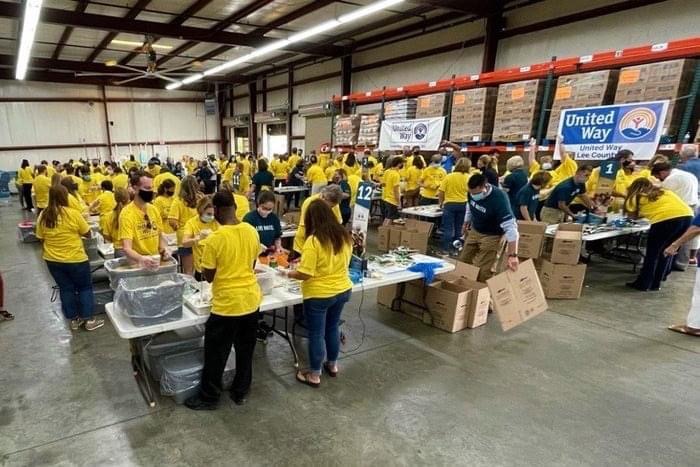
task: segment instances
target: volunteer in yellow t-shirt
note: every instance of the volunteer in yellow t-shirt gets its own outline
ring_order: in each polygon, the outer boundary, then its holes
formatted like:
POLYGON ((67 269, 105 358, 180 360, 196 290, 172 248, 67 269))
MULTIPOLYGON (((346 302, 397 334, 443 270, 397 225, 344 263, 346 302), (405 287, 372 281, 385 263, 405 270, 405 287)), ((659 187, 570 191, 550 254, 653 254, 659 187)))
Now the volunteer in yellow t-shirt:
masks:
POLYGON ((59 288, 62 310, 65 318, 70 320, 70 329, 77 330, 84 324, 86 330, 91 331, 104 325, 104 320, 94 318, 94 300, 90 265, 81 238, 91 236, 91 229, 80 212, 68 207, 68 191, 63 185, 55 185, 49 189, 49 204, 42 212, 37 222, 36 235, 42 242, 43 256, 49 271, 59 288))
POLYGON ((306 237, 305 222, 305 214, 310 203, 317 199, 320 199, 327 203, 332 210, 338 223, 342 224, 342 214, 340 210, 339 204, 343 197, 343 193, 338 185, 328 185, 322 189, 321 193, 311 196, 304 200, 301 207, 299 226, 295 235, 293 245, 293 251, 297 256, 301 254, 306 237))
POLYGON ((128 175, 123 172, 121 168, 117 166, 114 169, 112 177, 113 188, 116 189, 120 188, 128 190, 129 186, 129 182, 128 175))
POLYGON ((382 201, 382 208, 384 219, 383 225, 390 225, 392 221, 399 218, 399 208, 401 200, 400 186, 401 182, 400 172, 404 166, 404 159, 400 156, 396 156, 389 161, 389 168, 384 173, 383 178, 382 201))
POLYGON ((104 224, 106 221, 108 216, 114 209, 116 203, 114 195, 112 182, 108 180, 101 181, 102 192, 93 203, 89 207, 90 214, 98 214, 100 219, 100 230, 104 230, 104 224))
POLYGON ((21 186, 22 196, 24 203, 24 210, 30 211, 34 208, 31 194, 32 192, 32 186, 34 179, 34 171, 27 159, 24 159, 21 164, 21 168, 18 172, 17 179, 17 183, 21 186))
POLYGON ((209 235, 219 228, 219 224, 214 218, 214 210, 211 196, 204 196, 198 203, 197 208, 198 216, 189 219, 185 225, 183 235, 183 246, 192 248, 194 263, 194 276, 196 280, 201 281, 203 280, 201 264, 204 244, 209 235))
POLYGON ((114 258, 119 258, 124 256, 123 245, 119 234, 120 228, 119 223, 119 219, 121 212, 130 202, 130 196, 127 190, 123 188, 116 188, 114 191, 115 207, 107 216, 104 223, 102 225, 102 234, 105 240, 113 244, 114 254, 114 258))
POLYGON ((153 183, 154 189, 158 193, 161 184, 166 180, 171 180, 175 187, 175 194, 179 193, 180 179, 172 173, 166 168, 161 168, 160 173, 154 177, 153 183))
POLYGON ((168 220, 169 213, 177 192, 176 184, 170 179, 163 179, 157 190, 157 195, 153 203, 159 212, 163 223, 164 233, 167 234, 171 234, 175 232, 168 220))
POLYGON ((438 201, 443 210, 442 221, 442 227, 443 231, 442 240, 442 248, 444 252, 449 252, 452 248, 452 243, 461 236, 463 221, 465 216, 467 199, 468 188, 467 184, 470 177, 471 163, 468 158, 464 157, 459 159, 452 172, 445 177, 442 181, 438 191, 438 201))
POLYGON ((157 269, 161 261, 155 258, 159 254, 162 261, 171 257, 167 251, 167 243, 163 233, 163 226, 159 212, 151 203, 154 194, 152 184, 152 179, 148 173, 140 172, 132 180, 132 188, 135 193, 134 201, 123 208, 119 216, 119 236, 121 240, 124 253, 131 261, 150 269, 157 269))
POLYGON ((253 373, 253 357, 256 341, 259 315, 258 311, 262 300, 262 292, 256 278, 255 263, 260 252, 260 244, 258 234, 254 227, 237 219, 235 213, 236 207, 232 194, 228 191, 222 191, 215 194, 212 201, 216 220, 221 226, 208 237, 204 245, 202 260, 202 276, 212 284, 211 314, 206 323, 204 350, 205 360, 199 393, 186 401, 185 405, 192 410, 212 410, 218 405, 221 389, 221 380, 227 360, 233 345, 236 359, 236 372, 229 395, 238 406, 244 404, 250 390, 253 373))
POLYGON ((664 250, 683 235, 692 222, 693 210, 679 197, 671 191, 653 185, 651 181, 645 178, 639 178, 633 182, 629 188, 624 208, 631 218, 647 218, 651 224, 648 236, 646 250, 642 267, 636 280, 625 285, 630 288, 642 291, 658 291, 670 273, 673 257, 665 255, 664 250))
POLYGON ((419 205, 424 205, 439 204, 438 191, 442 182, 447 175, 446 171, 441 165, 441 156, 437 154, 432 157, 430 165, 422 171, 421 177, 419 181, 420 189, 419 205))
POLYGON ((415 206, 418 202, 420 190, 420 182, 425 165, 422 157, 420 155, 413 158, 412 165, 406 169, 406 190, 404 194, 404 206, 408 207, 415 206))
POLYGON ((32 186, 34 193, 36 202, 37 216, 48 206, 49 198, 49 189, 51 185, 50 177, 47 176, 47 167, 41 164, 37 169, 37 173, 32 186))
POLYGON ((332 220, 333 214, 329 205, 321 200, 315 200, 309 205, 304 217, 304 221, 307 229, 300 263, 295 271, 281 271, 285 276, 302 281, 302 290, 304 314, 308 337, 309 370, 297 372, 296 378, 299 382, 318 388, 323 368, 332 377, 336 377, 338 370, 337 361, 339 356, 340 340, 339 324, 343 306, 350 300, 352 285, 347 272, 352 253, 352 244, 350 235, 343 227, 332 220))
POLYGON ((279 154, 275 154, 273 159, 270 163, 270 168, 274 176, 275 182, 275 186, 283 185, 286 183, 288 174, 287 168, 287 164, 281 160, 281 156, 279 154))
POLYGON ((134 155, 130 155, 128 160, 123 164, 124 170, 127 174, 132 169, 139 169, 141 166, 140 162, 136 161, 134 155))
POLYGON ((88 208, 87 204, 83 200, 78 191, 78 185, 73 177, 66 177, 61 180, 61 184, 67 189, 68 193, 68 203, 69 207, 78 210, 85 217, 89 216, 88 208))
POLYGON ((311 194, 313 195, 319 193, 323 187, 327 185, 328 181, 325 174, 323 170, 320 166, 317 161, 316 156, 310 156, 309 160, 311 164, 307 170, 306 177, 307 181, 311 186, 311 194))
POLYGON ((192 254, 192 248, 184 246, 182 242, 185 224, 190 219, 197 216, 196 206, 202 195, 199 190, 199 186, 196 179, 193 175, 188 175, 182 181, 179 194, 173 201, 168 216, 168 222, 177 235, 178 254, 182 267, 183 273, 189 275, 193 275, 194 271, 194 264, 192 254))

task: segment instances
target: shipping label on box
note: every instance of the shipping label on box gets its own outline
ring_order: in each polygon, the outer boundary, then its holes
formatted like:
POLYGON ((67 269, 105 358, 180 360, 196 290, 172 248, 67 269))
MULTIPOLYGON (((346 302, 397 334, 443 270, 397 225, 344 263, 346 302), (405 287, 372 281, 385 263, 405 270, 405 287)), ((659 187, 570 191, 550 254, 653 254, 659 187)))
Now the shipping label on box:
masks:
POLYGON ((587 266, 584 264, 577 265, 559 264, 554 264, 547 260, 543 260, 540 275, 542 285, 546 298, 559 299, 576 299, 580 298, 582 292, 587 266))
POLYGON ((544 293, 532 260, 528 260, 520 264, 517 271, 506 271, 487 280, 488 287, 492 298, 495 312, 503 330, 507 331, 536 316, 547 310, 548 306, 544 293))
POLYGON ((518 256, 522 258, 539 258, 542 252, 547 224, 543 222, 529 221, 518 221, 519 242, 518 243, 518 256))
POLYGON ((569 264, 574 265, 578 264, 582 248, 583 228, 583 224, 563 223, 558 226, 555 235, 550 259, 552 263, 559 264, 569 264))

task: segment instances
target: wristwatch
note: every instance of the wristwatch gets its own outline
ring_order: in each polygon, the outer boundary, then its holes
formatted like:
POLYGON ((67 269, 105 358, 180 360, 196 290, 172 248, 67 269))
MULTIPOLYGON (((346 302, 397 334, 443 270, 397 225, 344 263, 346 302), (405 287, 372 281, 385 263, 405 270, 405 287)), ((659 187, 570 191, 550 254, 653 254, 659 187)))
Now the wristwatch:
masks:
POLYGON ((511 253, 513 254, 509 254, 508 257, 516 257, 517 259, 518 255, 517 253, 511 253))

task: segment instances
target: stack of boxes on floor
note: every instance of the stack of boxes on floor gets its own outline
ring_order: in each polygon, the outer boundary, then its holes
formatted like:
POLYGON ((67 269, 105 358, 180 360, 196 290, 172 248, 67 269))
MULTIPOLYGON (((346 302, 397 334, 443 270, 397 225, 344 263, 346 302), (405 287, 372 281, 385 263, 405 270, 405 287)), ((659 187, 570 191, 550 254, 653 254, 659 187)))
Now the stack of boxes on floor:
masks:
POLYGON ((416 118, 417 104, 417 99, 403 99, 401 100, 393 101, 385 103, 384 112, 384 120, 403 120, 416 118))
POLYGON ((336 118, 334 129, 334 144, 340 146, 353 146, 357 144, 360 125, 360 115, 344 115, 336 118))
POLYGON ((416 118, 428 118, 441 117, 445 115, 446 105, 446 93, 438 93, 419 97, 417 102, 416 118))
POLYGON ((535 133, 540 111, 541 105, 549 106, 550 102, 542 102, 542 97, 544 90, 544 80, 536 79, 504 84, 499 86, 495 114, 495 119, 492 140, 500 142, 515 142, 529 140, 535 133))
POLYGON ((455 92, 453 96, 450 126, 450 140, 457 142, 471 142, 490 141, 493 131, 495 110, 498 91, 494 86, 490 88, 479 88, 455 92))
POLYGON ((377 248, 381 251, 388 251, 398 248, 402 246, 423 253, 427 253, 428 244, 434 224, 430 222, 421 221, 414 219, 405 219, 404 224, 392 224, 388 226, 381 226, 378 228, 377 243, 377 248))
POLYGON ((366 146, 377 146, 379 141, 380 125, 379 115, 375 114, 363 114, 360 118, 360 123, 358 139, 358 144, 366 146))

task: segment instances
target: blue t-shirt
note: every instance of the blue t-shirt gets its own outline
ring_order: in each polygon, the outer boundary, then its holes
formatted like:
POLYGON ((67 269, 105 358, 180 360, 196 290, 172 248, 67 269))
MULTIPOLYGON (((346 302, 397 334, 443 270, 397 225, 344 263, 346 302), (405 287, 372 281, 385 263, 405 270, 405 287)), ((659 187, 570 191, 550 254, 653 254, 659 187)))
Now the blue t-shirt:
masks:
POLYGON ((520 206, 526 206, 531 220, 535 220, 540 201, 539 198, 539 191, 534 188, 529 182, 516 194, 516 206, 513 210, 517 219, 524 220, 524 219, 520 211, 520 206))
POLYGON ((559 202, 562 201, 568 206, 576 196, 586 192, 585 184, 576 183, 574 177, 571 177, 559 183, 552 191, 545 203, 546 207, 557 209, 559 208, 559 202))
POLYGON ((477 201, 472 198, 471 194, 468 195, 468 202, 472 228, 479 233, 486 235, 497 235, 499 236, 504 234, 501 224, 506 221, 513 219, 510 203, 506 193, 496 187, 492 187, 491 193, 483 199, 477 201))
POLYGON ((528 179, 527 175, 523 169, 516 169, 508 175, 505 178, 503 182, 503 188, 507 189, 507 193, 511 204, 512 211, 517 215, 519 211, 517 199, 518 194, 522 188, 528 184, 528 179))
POLYGON ((695 159, 690 159, 676 168, 691 173, 696 176, 696 177, 700 183, 700 159, 694 158, 695 159))
POLYGON ((257 209, 249 212, 243 217, 243 221, 255 227, 259 235, 261 244, 265 245, 267 247, 273 246, 276 239, 280 238, 282 235, 282 231, 280 221, 276 214, 272 213, 268 214, 268 216, 264 218, 258 213, 257 209))
POLYGON ((456 164, 457 158, 454 156, 447 156, 446 158, 441 164, 442 167, 448 174, 452 172, 455 164, 456 164))
POLYGON ((692 221, 692 225, 695 226, 700 227, 700 212, 699 214, 695 215, 692 221))

